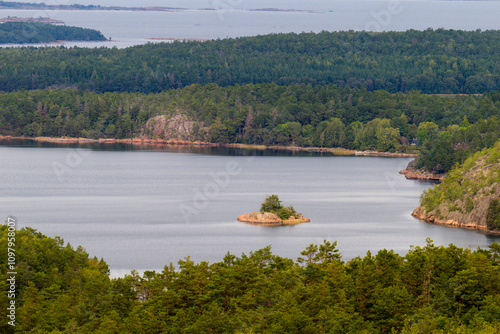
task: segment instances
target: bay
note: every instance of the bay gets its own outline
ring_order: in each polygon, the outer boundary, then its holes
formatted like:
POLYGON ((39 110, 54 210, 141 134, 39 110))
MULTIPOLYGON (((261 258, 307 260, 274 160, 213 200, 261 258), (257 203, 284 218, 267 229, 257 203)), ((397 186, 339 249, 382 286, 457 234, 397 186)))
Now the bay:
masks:
MULTIPOLYGON (((410 29, 424 30, 428 28, 436 29, 440 28, 469 30, 484 29, 500 29, 500 22, 497 14, 500 10, 500 2, 496 1, 378 1, 374 0, 354 1, 314 1, 310 2, 290 1, 250 1, 220 0, 216 1, 175 1, 163 2, 159 5, 186 8, 189 10, 173 12, 101 11, 66 11, 0 10, 0 16, 38 17, 42 16, 65 21, 67 25, 98 29, 113 42, 64 42, 65 46, 97 47, 102 46, 119 48, 159 41, 154 39, 176 38, 183 39, 188 38, 211 39, 248 36, 274 33, 336 31, 344 30, 389 31, 402 31, 410 29), (280 11, 248 11, 259 8, 267 8, 309 10, 314 12, 280 11), (199 10, 204 8, 210 8, 216 10, 199 10)), ((128 2, 122 5, 133 5, 128 2)))
POLYGON ((428 236, 438 245, 454 244, 461 247, 486 247, 497 238, 474 231, 426 224, 411 217, 410 213, 418 204, 420 194, 432 184, 407 180, 398 173, 411 159, 364 157, 347 157, 283 154, 278 156, 219 150, 163 149, 137 150, 130 146, 71 146, 15 144, 11 142, 0 146, 0 214, 17 216, 19 227, 30 226, 49 236, 60 236, 74 246, 81 245, 93 256, 106 259, 113 276, 120 276, 133 270, 160 270, 170 262, 174 263, 188 255, 195 261, 219 262, 228 251, 238 256, 271 245, 274 253, 294 259, 310 244, 336 240, 345 260, 387 248, 405 254, 411 245, 424 245, 428 236), (266 227, 250 225, 236 221, 238 215, 258 209, 265 196, 278 193, 281 200, 311 219, 311 223, 279 227, 266 227))

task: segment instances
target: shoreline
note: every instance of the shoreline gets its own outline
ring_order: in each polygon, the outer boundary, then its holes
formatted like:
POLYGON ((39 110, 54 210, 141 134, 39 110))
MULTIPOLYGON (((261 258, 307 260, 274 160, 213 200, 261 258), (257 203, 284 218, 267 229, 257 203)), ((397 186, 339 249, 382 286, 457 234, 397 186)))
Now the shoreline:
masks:
POLYGON ((414 164, 415 166, 415 160, 414 160, 409 163, 405 169, 400 171, 399 174, 400 174, 404 175, 406 179, 411 180, 423 181, 439 183, 442 182, 446 174, 436 174, 420 170, 415 169, 414 164))
POLYGON ((93 143, 104 144, 116 144, 121 143, 135 145, 159 145, 174 146, 197 147, 217 147, 243 149, 270 150, 276 150, 297 152, 320 153, 329 153, 336 156, 358 156, 410 158, 416 156, 415 154, 371 151, 358 151, 341 148, 300 147, 298 146, 281 146, 275 145, 271 146, 252 144, 231 143, 225 144, 221 144, 202 141, 188 141, 172 139, 162 139, 132 138, 122 139, 109 138, 93 139, 81 137, 77 138, 69 137, 37 137, 15 136, 4 136, 0 135, 0 140, 29 140, 43 143, 66 144, 89 144, 93 143))
POLYGON ((443 181, 445 174, 434 174, 427 172, 423 172, 414 170, 404 169, 398 173, 404 175, 406 179, 411 180, 423 181, 439 183, 443 181))
POLYGON ((308 223, 312 220, 301 215, 284 220, 280 218, 274 213, 266 212, 263 213, 255 211, 256 212, 246 213, 241 215, 237 217, 237 221, 246 223, 254 225, 267 226, 280 226, 295 225, 303 223, 308 223))
POLYGON ((488 230, 486 226, 476 224, 472 223, 462 223, 458 221, 452 219, 448 220, 439 219, 433 215, 428 215, 424 213, 426 211, 420 206, 413 211, 411 215, 415 218, 423 222, 430 224, 446 226, 455 228, 459 228, 471 230, 476 230, 479 232, 489 235, 500 236, 500 231, 492 230, 488 230))

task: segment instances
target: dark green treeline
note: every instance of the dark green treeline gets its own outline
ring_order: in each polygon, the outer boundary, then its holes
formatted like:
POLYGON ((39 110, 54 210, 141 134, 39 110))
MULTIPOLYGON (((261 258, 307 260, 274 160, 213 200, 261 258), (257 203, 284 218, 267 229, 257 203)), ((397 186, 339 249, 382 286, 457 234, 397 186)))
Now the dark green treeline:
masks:
MULTIPOLYGON (((493 333, 500 331, 500 246, 494 242, 488 250, 469 250, 453 246, 435 246, 429 239, 425 247, 412 247, 405 256, 384 250, 344 262, 334 242, 308 246, 297 261, 272 254, 269 247, 238 257, 228 253, 221 262, 211 264, 203 262, 197 264, 187 258, 178 262, 177 270, 171 263, 160 272, 148 271, 141 275, 135 272, 118 279, 109 279, 105 261, 89 258, 83 247, 73 248, 58 238, 49 238, 30 228, 16 232, 16 327, 10 327, 5 319, 0 324, 2 333, 236 333, 493 333)), ((6 257, 0 257, 1 281, 0 307, 5 311, 11 299, 7 297, 6 257)), ((7 228, 4 224, 0 229, 0 249, 7 249, 7 228)))
POLYGON ((278 34, 201 42, 181 42, 143 45, 125 49, 43 48, 0 49, 0 90, 9 91, 28 89, 42 89, 55 86, 70 86, 99 92, 120 91, 149 93, 196 84, 216 83, 221 86, 267 83, 286 85, 301 83, 320 85, 336 84, 341 87, 360 88, 398 92, 420 91, 424 93, 480 93, 500 89, 500 66, 497 60, 500 49, 500 31, 482 31, 435 30, 429 29, 424 31, 388 32, 379 33, 361 32, 335 32, 278 34))

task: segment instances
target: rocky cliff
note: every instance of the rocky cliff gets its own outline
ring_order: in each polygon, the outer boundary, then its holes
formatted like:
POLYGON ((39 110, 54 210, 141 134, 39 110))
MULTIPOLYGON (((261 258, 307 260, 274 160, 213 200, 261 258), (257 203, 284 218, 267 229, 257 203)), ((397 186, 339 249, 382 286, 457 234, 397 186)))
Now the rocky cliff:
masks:
POLYGON ((144 130, 144 134, 147 138, 151 138, 169 140, 195 141, 197 140, 206 141, 208 138, 208 128, 204 126, 204 122, 197 122, 190 119, 184 115, 180 114, 174 116, 160 115, 149 119, 146 124, 144 130))
POLYGON ((500 234, 500 206, 498 205, 500 196, 500 141, 494 147, 477 153, 465 161, 465 163, 452 169, 444 178, 441 184, 435 186, 424 193, 421 198, 421 205, 415 209, 412 215, 419 219, 430 223, 482 230, 494 234, 500 234))

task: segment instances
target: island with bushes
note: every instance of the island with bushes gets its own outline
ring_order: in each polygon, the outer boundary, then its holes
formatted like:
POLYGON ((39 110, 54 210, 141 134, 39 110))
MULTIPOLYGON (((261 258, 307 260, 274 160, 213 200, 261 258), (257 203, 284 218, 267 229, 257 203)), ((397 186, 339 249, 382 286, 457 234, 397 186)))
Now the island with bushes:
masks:
POLYGON ((277 195, 271 195, 266 197, 265 201, 263 202, 259 211, 248 213, 241 215, 236 219, 239 221, 253 224, 273 226, 286 225, 291 225, 309 222, 311 221, 300 213, 296 212, 293 206, 283 206, 277 195))

